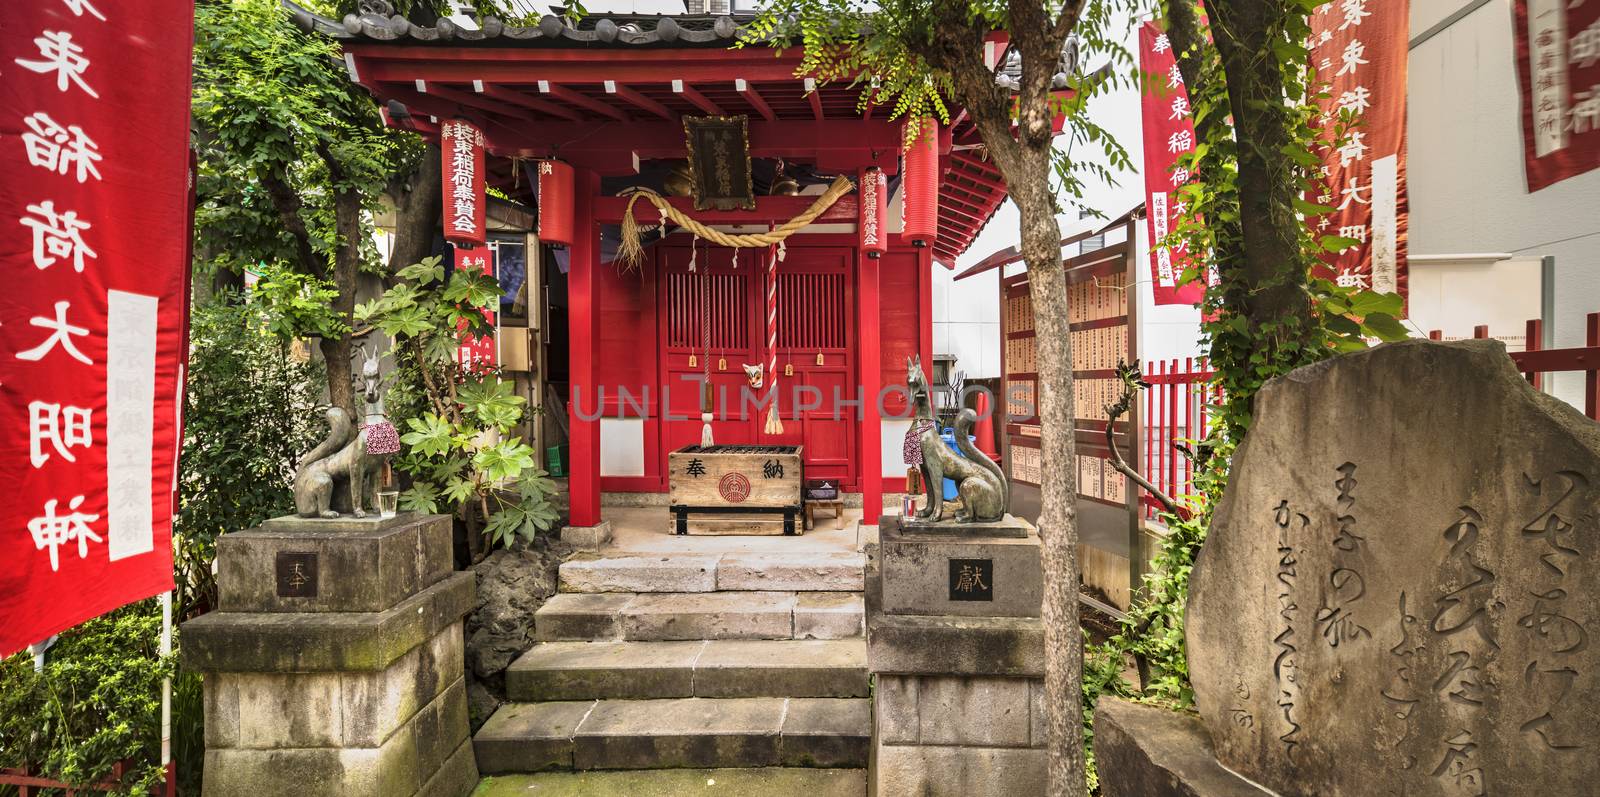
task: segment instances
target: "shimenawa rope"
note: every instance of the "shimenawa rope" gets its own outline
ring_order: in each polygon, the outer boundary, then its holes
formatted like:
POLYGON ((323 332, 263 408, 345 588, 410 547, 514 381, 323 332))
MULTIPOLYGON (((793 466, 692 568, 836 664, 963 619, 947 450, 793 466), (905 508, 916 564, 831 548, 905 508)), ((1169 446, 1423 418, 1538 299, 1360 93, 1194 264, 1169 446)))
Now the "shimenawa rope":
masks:
POLYGON ((778 243, 808 225, 828 209, 841 197, 854 189, 854 185, 848 177, 841 175, 802 213, 775 229, 765 233, 745 234, 729 234, 705 225, 672 206, 666 198, 649 189, 636 189, 629 197, 621 225, 621 240, 617 260, 629 269, 637 267, 643 255, 639 226, 634 215, 634 204, 642 198, 648 201, 667 219, 699 236, 719 245, 737 248, 765 247, 778 243))

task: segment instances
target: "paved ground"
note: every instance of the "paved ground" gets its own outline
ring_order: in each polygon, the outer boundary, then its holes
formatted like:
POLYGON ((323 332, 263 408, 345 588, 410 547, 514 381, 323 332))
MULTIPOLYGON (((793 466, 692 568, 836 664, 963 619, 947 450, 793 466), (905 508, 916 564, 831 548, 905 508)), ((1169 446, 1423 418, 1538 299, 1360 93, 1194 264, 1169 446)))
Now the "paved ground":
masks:
POLYGON ((859 508, 845 508, 842 529, 836 529, 832 518, 818 517, 815 529, 796 536, 723 536, 677 535, 668 533, 671 522, 670 513, 665 506, 635 507, 607 507, 602 510, 602 516, 613 524, 613 541, 604 552, 608 557, 634 553, 736 553, 853 552, 858 550, 859 539, 857 529, 861 513, 859 508))
POLYGON ((488 777, 481 782, 473 797, 682 797, 686 795, 726 795, 730 797, 860 797, 866 792, 865 769, 844 770, 781 768, 755 769, 664 770, 635 772, 615 772, 553 773, 488 777))

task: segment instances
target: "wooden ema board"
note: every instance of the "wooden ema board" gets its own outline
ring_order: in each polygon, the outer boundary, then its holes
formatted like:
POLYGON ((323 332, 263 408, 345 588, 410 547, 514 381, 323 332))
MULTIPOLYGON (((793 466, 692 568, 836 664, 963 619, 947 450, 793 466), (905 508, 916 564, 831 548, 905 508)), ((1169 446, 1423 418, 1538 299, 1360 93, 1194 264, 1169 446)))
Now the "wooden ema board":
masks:
POLYGON ((670 508, 673 518, 673 534, 735 535, 800 534, 797 518, 802 510, 803 446, 726 445, 705 447, 688 446, 668 454, 670 508))

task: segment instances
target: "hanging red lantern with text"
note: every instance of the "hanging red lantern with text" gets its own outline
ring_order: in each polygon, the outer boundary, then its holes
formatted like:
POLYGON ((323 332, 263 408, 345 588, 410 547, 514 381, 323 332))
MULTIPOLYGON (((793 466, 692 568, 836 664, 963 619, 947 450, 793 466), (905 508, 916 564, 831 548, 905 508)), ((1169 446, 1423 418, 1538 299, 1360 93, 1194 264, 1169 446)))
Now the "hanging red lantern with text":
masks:
POLYGON ((887 215, 887 178, 881 169, 875 167, 862 170, 859 181, 858 227, 861 251, 869 258, 880 258, 887 250, 885 219, 887 215))
POLYGON ((574 239, 574 199, 575 183, 573 167, 566 163, 553 160, 539 161, 537 170, 538 236, 543 243, 565 247, 571 245, 574 239))
POLYGON ((444 219, 444 236, 450 243, 480 245, 486 243, 486 204, 484 162, 484 139, 481 131, 470 122, 454 119, 445 122, 441 130, 444 219))
POLYGON ((902 200, 903 204, 903 236, 916 247, 930 246, 937 238, 938 196, 940 180, 938 150, 939 134, 937 122, 932 119, 923 119, 921 130, 906 148, 904 155, 902 200))

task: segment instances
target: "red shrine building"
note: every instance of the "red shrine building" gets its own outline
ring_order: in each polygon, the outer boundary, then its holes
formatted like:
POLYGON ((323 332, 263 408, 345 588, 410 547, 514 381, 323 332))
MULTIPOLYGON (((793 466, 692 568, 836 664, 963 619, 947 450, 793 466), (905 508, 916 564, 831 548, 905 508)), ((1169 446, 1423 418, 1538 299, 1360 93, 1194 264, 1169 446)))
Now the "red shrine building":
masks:
MULTIPOLYGON (((801 445, 806 478, 832 478, 872 507, 905 487, 900 448, 910 414, 903 391, 878 399, 884 387, 905 385, 908 357, 932 364, 931 268, 953 266, 1006 196, 998 171, 983 160, 975 127, 960 114, 926 138, 931 151, 909 175, 903 122, 860 102, 861 85, 819 86, 795 75, 800 49, 732 48, 748 16, 591 16, 574 25, 550 15, 528 28, 485 18, 476 30, 444 19, 431 28, 411 24, 381 2, 362 2, 363 13, 331 21, 285 2, 302 28, 340 42, 350 78, 383 103, 386 122, 438 141, 453 122, 466 122, 480 135, 487 186, 534 210, 537 228, 560 226, 558 242, 547 229, 529 244, 565 267, 564 334, 565 384, 554 393, 566 402, 572 526, 599 525, 602 492, 666 493, 669 452, 702 441, 703 380, 717 388, 713 433, 717 444, 801 445), (814 219, 776 246, 729 247, 670 223, 646 200, 632 203, 642 255, 633 264, 618 255, 632 191, 649 188, 692 219, 729 236, 766 234, 807 211, 840 176, 856 185, 814 219), (702 208, 684 185, 692 179, 691 159, 704 171, 747 163, 750 202, 702 208), (690 153, 685 119, 734 118, 743 126, 747 151, 690 153), (773 432, 765 410, 740 404, 739 388, 749 383, 744 366, 760 364, 777 383, 781 432, 773 432), (881 179, 883 218, 862 207, 860 184, 881 179)), ((446 196, 446 233, 457 210, 446 196)))

